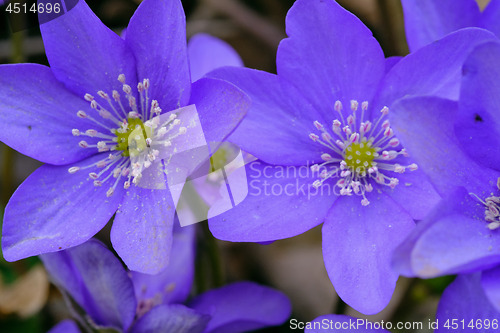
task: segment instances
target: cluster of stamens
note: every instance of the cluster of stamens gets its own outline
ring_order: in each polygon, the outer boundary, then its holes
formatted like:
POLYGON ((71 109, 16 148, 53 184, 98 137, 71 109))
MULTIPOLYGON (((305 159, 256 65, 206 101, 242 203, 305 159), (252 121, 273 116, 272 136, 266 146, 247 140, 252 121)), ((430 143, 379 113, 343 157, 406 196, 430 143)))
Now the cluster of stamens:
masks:
POLYGON ((151 166, 157 159, 161 149, 172 145, 172 140, 178 136, 186 133, 187 128, 182 126, 180 121, 175 113, 171 113, 166 119, 160 118, 162 110, 156 100, 150 100, 148 93, 150 85, 149 79, 145 79, 136 86, 139 94, 139 101, 133 96, 131 87, 125 83, 125 76, 121 73, 117 79, 121 84, 127 102, 125 107, 119 92, 115 90, 112 91, 111 97, 103 91, 98 91, 97 95, 109 106, 105 107, 93 96, 87 93, 84 97, 90 104, 91 112, 77 111, 77 117, 92 122, 97 129, 88 129, 84 131, 77 129, 72 130, 73 136, 86 136, 90 138, 97 138, 101 140, 91 144, 84 140, 80 141, 78 145, 83 149, 94 148, 100 153, 106 153, 106 157, 92 164, 83 167, 75 166, 71 167, 67 170, 72 174, 84 169, 97 169, 89 173, 89 178, 93 180, 94 186, 100 186, 114 178, 113 184, 106 193, 108 197, 114 194, 117 184, 123 179, 123 186, 126 190, 133 184, 137 184, 141 179, 143 171, 151 166), (109 126, 110 120, 115 126, 109 126))
POLYGON ((328 179, 339 178, 335 185, 340 188, 339 195, 350 195, 354 194, 362 196, 361 204, 365 206, 370 204, 365 194, 374 190, 371 180, 378 184, 394 188, 399 182, 398 178, 386 176, 384 172, 404 173, 408 168, 411 172, 417 169, 417 164, 402 165, 394 161, 398 156, 409 157, 404 147, 398 150, 400 143, 398 139, 394 137, 394 132, 390 126, 389 120, 384 119, 390 110, 386 107, 382 108, 380 118, 373 124, 369 121, 364 121, 364 114, 368 109, 368 102, 361 102, 361 113, 358 118, 359 103, 353 99, 350 103, 351 114, 345 120, 342 112, 343 106, 340 101, 335 101, 334 108, 341 118, 334 120, 331 127, 332 133, 320 122, 315 121, 314 126, 322 133, 318 135, 313 133, 309 134, 310 139, 326 147, 328 151, 322 154, 321 158, 324 162, 320 164, 315 164, 310 167, 313 172, 319 172, 319 179, 312 184, 316 188, 322 186, 328 179))
MULTIPOLYGON (((470 193, 474 196, 485 206, 485 218, 486 222, 488 222, 487 226, 490 230, 494 230, 500 227, 500 196, 494 196, 492 192, 490 197, 486 198, 483 202, 476 194, 470 193)), ((500 192, 500 177, 497 180, 497 187, 500 192)))

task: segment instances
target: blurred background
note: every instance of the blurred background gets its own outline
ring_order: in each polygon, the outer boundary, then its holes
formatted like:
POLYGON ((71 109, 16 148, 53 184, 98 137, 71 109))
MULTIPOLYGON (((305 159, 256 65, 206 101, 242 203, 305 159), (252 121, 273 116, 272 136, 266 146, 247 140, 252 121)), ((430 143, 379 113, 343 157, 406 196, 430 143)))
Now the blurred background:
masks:
MULTIPOLYGON (((337 297, 324 267, 321 249, 320 226, 297 237, 268 245, 233 243, 211 240, 201 237, 198 243, 197 276, 194 291, 199 292, 221 284, 239 280, 251 280, 280 289, 290 297, 293 305, 292 317, 302 321, 309 321, 320 315, 331 313, 343 313, 376 321, 417 321, 426 322, 433 318, 441 292, 454 277, 447 277, 425 281, 401 278, 390 305, 382 312, 373 316, 364 316, 351 309, 337 297), (214 247, 219 259, 213 257, 214 247)), ((294 0, 183 0, 187 21, 187 38, 197 33, 204 32, 223 39, 236 49, 246 66, 275 73, 275 56, 279 41, 285 37, 285 17, 294 0)), ((61 295, 51 283, 37 257, 8 264, 0 255, 0 332, 46 332, 59 321, 70 316, 61 295)), ((337 0, 340 4, 360 18, 372 31, 384 50, 386 57, 407 54, 402 11, 399 0, 337 0)), ((32 15, 10 17, 4 6, 0 6, 0 63, 29 62, 48 65, 36 17, 32 15)), ((0 143, 0 221, 9 198, 22 181, 41 164, 20 154, 0 143)), ((126 27, 140 0, 86 1, 96 14, 106 25, 119 34, 126 27)), ((289 324, 285 323, 282 327, 265 330, 261 332, 289 332, 289 324)), ((109 242, 109 228, 102 231, 97 237, 109 242)), ((489 0, 477 0, 483 9, 489 0)), ((206 223, 200 223, 199 228, 206 228, 206 223)))

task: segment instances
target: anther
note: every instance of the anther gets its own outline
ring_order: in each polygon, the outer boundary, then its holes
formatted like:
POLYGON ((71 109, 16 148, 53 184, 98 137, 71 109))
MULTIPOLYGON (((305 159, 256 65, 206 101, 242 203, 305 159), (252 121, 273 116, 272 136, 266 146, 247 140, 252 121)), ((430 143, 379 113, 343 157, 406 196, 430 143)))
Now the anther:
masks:
POLYGON ((83 119, 88 117, 86 113, 83 111, 78 111, 77 114, 78 117, 83 119))
POLYGON ((330 141, 332 138, 330 134, 326 132, 323 132, 321 135, 322 139, 326 141, 330 141))
POLYGON ((97 131, 92 129, 88 129, 85 133, 87 136, 94 137, 96 136, 98 132, 97 131))
POLYGON ((72 174, 73 174, 80 170, 80 167, 73 166, 75 167, 70 167, 68 170, 69 173, 72 174))
POLYGON ((123 84, 123 88, 122 88, 124 92, 128 95, 131 94, 131 90, 132 91, 130 86, 126 84, 123 84))
POLYGON ((389 145, 393 147, 397 147, 400 143, 398 139, 396 138, 394 138, 389 141, 389 145))
POLYGON ((338 100, 334 103, 334 107, 335 111, 339 112, 339 113, 341 112, 343 107, 342 108, 342 103, 338 100))
POLYGON ((321 158, 325 161, 331 161, 333 159, 331 155, 327 153, 325 153, 321 155, 321 158))
POLYGON ((362 104, 362 111, 367 111, 369 103, 367 101, 363 101, 362 104))
POLYGON ((356 111, 358 108, 358 101, 354 100, 351 100, 350 103, 351 109, 352 111, 356 111))
POLYGON ((324 127, 322 124, 317 121, 314 121, 314 125, 318 130, 322 130, 324 127))
POLYGON ((98 95, 102 98, 106 100, 110 99, 109 98, 108 94, 103 91, 98 91, 98 95))

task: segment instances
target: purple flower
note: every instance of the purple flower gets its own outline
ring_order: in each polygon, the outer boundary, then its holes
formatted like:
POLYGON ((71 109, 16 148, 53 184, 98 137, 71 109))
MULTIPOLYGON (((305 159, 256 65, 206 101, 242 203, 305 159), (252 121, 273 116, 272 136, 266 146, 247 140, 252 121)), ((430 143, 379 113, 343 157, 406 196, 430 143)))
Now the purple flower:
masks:
POLYGON ((491 0, 482 13, 481 13, 476 0, 402 0, 402 4, 404 13, 406 37, 409 47, 412 52, 441 38, 457 30, 468 27, 480 27, 491 31, 500 37, 500 22, 498 18, 500 14, 500 0, 491 0))
MULTIPOLYGON (((453 330, 463 332, 497 332, 500 327, 500 312, 491 304, 482 287, 484 280, 479 273, 471 274, 459 275, 447 288, 443 293, 437 310, 436 319, 437 324, 434 331, 435 333, 448 332, 453 330)), ((500 272, 497 268, 497 280, 500 272)))
MULTIPOLYGON (((83 243, 101 229, 114 216, 111 238, 114 248, 130 269, 151 273, 159 272, 168 264, 175 210, 175 200, 168 189, 158 190, 136 186, 143 175, 168 163, 172 152, 183 150, 195 136, 190 120, 171 112, 164 124, 154 123, 168 112, 194 103, 207 143, 222 142, 244 116, 249 103, 248 98, 234 86, 221 80, 202 78, 191 84, 185 36, 185 19, 180 0, 145 0, 130 21, 125 39, 120 38, 101 23, 84 1, 80 1, 72 10, 58 18, 40 26, 50 68, 34 64, 1 65, 0 73, 0 139, 18 151, 47 164, 35 171, 16 191, 6 208, 3 229, 2 249, 6 259, 12 261, 34 255, 61 250, 83 243), (130 145, 135 130, 144 135, 141 140, 137 139, 135 148, 130 145), (167 147, 170 156, 159 158, 157 147, 167 147)), ((197 77, 203 68, 198 65, 197 77)), ((198 60, 202 57, 190 55, 198 60)))
MULTIPOLYGON (((480 284, 493 307, 500 311, 500 285, 499 280, 500 254, 500 158, 497 151, 500 146, 500 114, 497 109, 500 104, 500 88, 497 81, 500 74, 500 42, 491 42, 478 46, 470 55, 464 64, 460 98, 458 102, 432 97, 403 99, 395 105, 392 119, 395 130, 428 176, 438 192, 445 198, 422 222, 395 253, 394 266, 400 273, 407 276, 432 277, 449 274, 466 274, 478 272, 473 279, 480 279, 480 284), (415 133, 424 134, 427 140, 415 140, 415 133)), ((468 284, 469 277, 460 277, 460 283, 468 284)))
POLYGON ((327 271, 336 291, 345 302, 364 313, 375 313, 383 309, 390 299, 398 276, 390 267, 392 251, 414 227, 413 219, 421 219, 439 198, 421 172, 416 170, 412 160, 394 135, 387 117, 392 103, 403 96, 434 94, 443 97, 458 98, 460 67, 473 45, 496 38, 489 32, 472 28, 455 33, 400 60, 388 73, 381 48, 367 28, 353 15, 331 0, 298 0, 289 11, 286 22, 288 38, 281 42, 277 55, 277 75, 254 70, 233 68, 215 70, 208 76, 224 79, 235 84, 251 97, 252 105, 246 118, 229 139, 260 160, 248 165, 249 194, 245 200, 230 211, 209 220, 210 228, 216 238, 233 241, 265 242, 299 235, 323 222, 323 254, 327 271))
MULTIPOLYGON (((102 328, 113 328, 121 332, 242 332, 281 324, 289 317, 291 310, 290 302, 284 294, 275 290, 249 282, 239 282, 206 292, 186 302, 193 281, 194 245, 194 227, 185 227, 175 232, 173 245, 171 262, 164 271, 157 275, 148 275, 135 272, 127 272, 116 257, 100 242, 93 240, 67 250, 46 254, 41 257, 54 282, 64 294, 68 294, 89 316, 91 326, 102 328)), ((71 323, 65 322, 59 325, 71 326, 71 323)))

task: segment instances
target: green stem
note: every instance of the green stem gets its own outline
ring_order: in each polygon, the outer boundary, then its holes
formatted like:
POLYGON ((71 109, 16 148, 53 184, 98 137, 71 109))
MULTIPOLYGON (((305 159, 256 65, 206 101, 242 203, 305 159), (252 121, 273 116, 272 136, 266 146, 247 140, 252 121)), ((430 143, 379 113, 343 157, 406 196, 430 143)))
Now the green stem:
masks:
POLYGON ((383 32, 385 39, 385 50, 386 56, 405 55, 408 53, 408 48, 406 44, 402 6, 399 0, 377 0, 382 18, 385 23, 383 32))
POLYGON ((5 207, 12 193, 13 183, 12 179, 13 179, 14 152, 14 150, 7 146, 3 144, 3 148, 2 155, 3 167, 2 178, 4 191, 2 192, 1 201, 2 206, 5 207))
POLYGON ((212 272, 212 276, 214 287, 219 287, 224 284, 223 271, 222 267, 220 250, 218 246, 217 241, 211 233, 208 226, 208 221, 204 221, 202 226, 204 238, 206 244, 207 252, 211 264, 212 272))
POLYGON ((339 296, 338 300, 334 306, 333 311, 332 313, 337 314, 345 314, 345 313, 347 309, 347 305, 339 296))
POLYGON ((24 30, 22 31, 16 32, 12 34, 12 45, 13 49, 12 50, 13 52, 11 58, 11 62, 14 63, 21 63, 25 61, 25 59, 23 51, 23 44, 25 35, 25 31, 24 30))

